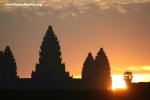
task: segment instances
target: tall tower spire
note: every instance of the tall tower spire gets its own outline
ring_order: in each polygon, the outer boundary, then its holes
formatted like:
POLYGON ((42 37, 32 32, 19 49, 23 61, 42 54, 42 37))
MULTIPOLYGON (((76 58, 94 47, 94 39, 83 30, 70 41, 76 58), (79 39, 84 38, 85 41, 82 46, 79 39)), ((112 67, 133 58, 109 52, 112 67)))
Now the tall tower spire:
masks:
POLYGON ((100 48, 100 49, 96 56, 95 61, 91 53, 88 54, 88 56, 85 61, 83 65, 82 74, 82 79, 86 86, 88 86, 85 88, 98 89, 107 89, 111 87, 111 78, 110 67, 108 59, 105 53, 103 48, 100 48))
POLYGON ((59 41, 58 41, 56 36, 53 31, 52 26, 49 26, 47 31, 43 39, 42 46, 41 44, 41 49, 39 55, 40 55, 39 62, 40 63, 36 64, 35 72, 32 72, 32 78, 35 79, 42 80, 46 80, 52 82, 57 82, 64 79, 69 78, 69 74, 66 72, 65 71, 65 64, 62 64, 62 60, 60 48, 59 41))
POLYGON ((94 59, 91 52, 90 52, 87 57, 84 63, 83 64, 82 75, 82 79, 85 81, 91 81, 91 79, 90 79, 92 75, 92 69, 94 61, 94 59))
POLYGON ((54 34, 53 29, 51 25, 49 25, 48 28, 47 33, 53 34, 52 33, 54 34))
POLYGON ((95 72, 96 76, 95 77, 95 81, 96 79, 99 86, 100 87, 104 87, 106 89, 111 87, 111 72, 108 57, 107 59, 106 53, 105 53, 103 48, 100 48, 99 52, 97 54, 94 65, 95 67, 95 72))
POLYGON ((0 80, 7 82, 14 82, 17 78, 17 68, 15 59, 13 54, 9 46, 7 46, 4 51, 5 52, 0 52, 0 80))

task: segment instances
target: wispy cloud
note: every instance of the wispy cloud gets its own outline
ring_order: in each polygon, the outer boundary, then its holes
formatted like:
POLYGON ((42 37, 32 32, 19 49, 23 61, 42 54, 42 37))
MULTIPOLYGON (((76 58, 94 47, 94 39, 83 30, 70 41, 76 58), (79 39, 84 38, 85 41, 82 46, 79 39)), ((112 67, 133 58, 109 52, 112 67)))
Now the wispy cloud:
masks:
POLYGON ((108 6, 108 5, 110 6, 116 4, 114 5, 121 4, 123 5, 124 4, 140 3, 145 3, 150 2, 150 0, 30 0, 32 1, 28 0, 30 1, 24 0, 1 0, 0 2, 1 6, 7 3, 40 3, 44 5, 42 6, 50 6, 55 9, 61 9, 71 6, 73 6, 81 8, 87 7, 91 5, 91 4, 93 5, 104 6, 108 6))
POLYGON ((149 3, 150 1, 150 0, 30 0, 0 0, 0 12, 10 12, 20 10, 20 7, 24 10, 36 10, 37 15, 42 16, 49 13, 54 14, 50 12, 55 12, 64 13, 60 15, 67 16, 71 16, 75 17, 79 15, 77 14, 86 14, 90 12, 94 7, 97 12, 108 10, 113 10, 117 11, 122 14, 129 12, 128 11, 128 6, 126 5, 137 4, 142 4, 149 3), (22 7, 20 6, 12 6, 11 4, 15 4, 13 3, 20 4, 25 4, 23 3, 30 4, 41 4, 41 6, 26 6, 22 5, 22 7), (41 9, 45 9, 45 11, 44 12, 40 12, 44 10, 41 9))
POLYGON ((150 73, 150 66, 125 66, 123 67, 112 67, 112 71, 115 73, 122 73, 126 71, 130 71, 134 73, 142 73, 140 72, 146 73, 150 73))

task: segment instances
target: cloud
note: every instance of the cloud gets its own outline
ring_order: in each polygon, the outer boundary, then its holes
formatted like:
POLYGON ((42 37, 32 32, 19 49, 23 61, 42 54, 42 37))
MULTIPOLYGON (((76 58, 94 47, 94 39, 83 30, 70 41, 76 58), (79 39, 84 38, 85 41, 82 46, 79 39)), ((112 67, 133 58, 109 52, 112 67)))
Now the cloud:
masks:
POLYGON ((130 71, 134 73, 150 73, 150 66, 126 66, 122 67, 111 67, 113 72, 120 73, 124 73, 126 71, 130 71))
POLYGON ((145 66, 141 67, 141 69, 146 71, 150 71, 150 66, 145 66))
POLYGON ((90 14, 92 10, 93 13, 94 12, 99 13, 99 12, 108 10, 113 11, 119 12, 120 14, 124 14, 128 12, 129 10, 129 6, 133 6, 134 11, 135 10, 140 9, 138 5, 137 7, 132 5, 133 4, 139 5, 139 4, 143 5, 149 3, 150 3, 150 0, 30 0, 0 0, 0 12, 7 12, 5 13, 13 12, 17 12, 15 11, 21 12, 21 10, 24 11, 26 10, 28 12, 30 10, 34 12, 36 14, 34 15, 43 16, 49 14, 53 14, 57 13, 59 17, 60 15, 65 18, 65 17, 69 16, 76 17, 80 14, 90 14), (26 7, 22 5, 23 6, 15 6, 9 5, 9 6, 5 4, 14 4, 14 3, 18 4, 22 4, 26 3, 27 4, 41 4, 41 6, 28 6, 26 7))

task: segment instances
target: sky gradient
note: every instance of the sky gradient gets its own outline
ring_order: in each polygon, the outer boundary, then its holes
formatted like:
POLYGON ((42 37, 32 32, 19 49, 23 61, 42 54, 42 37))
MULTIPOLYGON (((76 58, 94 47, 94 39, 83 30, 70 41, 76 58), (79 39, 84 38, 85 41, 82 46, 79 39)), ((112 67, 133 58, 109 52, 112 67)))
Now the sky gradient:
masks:
POLYGON ((70 74, 76 76, 80 75, 83 63, 88 53, 88 52, 92 52, 94 57, 101 47, 103 47, 109 59, 110 64, 112 72, 112 74, 122 74, 124 71, 129 70, 136 74, 149 74, 150 72, 150 35, 150 0, 32 0, 32 2, 29 0, 11 0, 0 0, 0 50, 3 50, 8 44, 12 49, 15 56, 18 68, 18 74, 22 77, 30 77, 31 71, 35 69, 35 64, 38 63, 39 52, 41 43, 43 39, 45 33, 48 27, 48 25, 52 25, 55 33, 57 36, 61 46, 62 55, 63 61, 66 65, 66 70, 70 72, 70 74), (42 4, 39 6, 27 6, 7 5, 10 4, 21 4, 25 3, 29 4, 42 4))

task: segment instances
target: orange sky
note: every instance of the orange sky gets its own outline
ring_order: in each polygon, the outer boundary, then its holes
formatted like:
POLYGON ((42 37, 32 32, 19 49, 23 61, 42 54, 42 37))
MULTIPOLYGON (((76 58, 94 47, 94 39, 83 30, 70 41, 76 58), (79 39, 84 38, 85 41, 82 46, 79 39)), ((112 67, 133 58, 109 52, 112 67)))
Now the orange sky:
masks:
POLYGON ((69 71, 71 75, 80 75, 83 63, 89 51, 95 56, 98 51, 100 47, 103 47, 108 57, 110 62, 111 68, 113 74, 122 74, 125 70, 130 70, 134 73, 139 74, 146 74, 150 73, 150 63, 149 59, 150 53, 150 41, 149 37, 150 27, 150 14, 149 12, 150 8, 150 4, 149 0, 138 0, 131 2, 131 0, 119 0, 112 2, 106 0, 102 2, 97 0, 85 0, 84 2, 81 0, 77 2, 70 0, 66 0, 65 2, 57 0, 51 0, 51 2, 46 1, 44 2, 39 1, 38 3, 43 3, 43 7, 38 7, 34 8, 30 7, 6 7, 4 3, 14 3, 9 0, 2 0, 3 2, 0 1, 0 7, 3 9, 0 9, 0 50, 4 49, 6 45, 10 45, 13 50, 17 62, 18 70, 18 74, 22 77, 30 77, 30 72, 35 69, 35 65, 38 61, 40 45, 44 35, 49 25, 51 24, 60 42, 63 60, 65 62, 67 71, 69 71))

